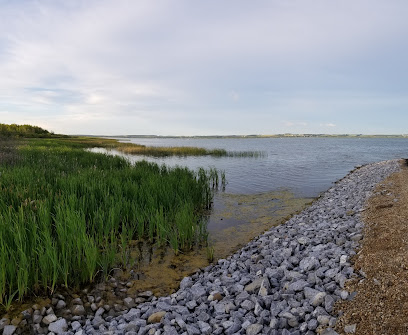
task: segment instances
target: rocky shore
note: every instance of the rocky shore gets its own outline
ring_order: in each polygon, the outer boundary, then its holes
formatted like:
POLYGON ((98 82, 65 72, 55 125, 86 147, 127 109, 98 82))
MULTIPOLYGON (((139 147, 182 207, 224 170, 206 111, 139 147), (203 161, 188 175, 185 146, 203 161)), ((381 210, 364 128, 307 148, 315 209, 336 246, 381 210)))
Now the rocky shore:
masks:
MULTIPOLYGON (((149 292, 144 292, 137 298, 125 297, 122 304, 107 305, 93 292, 84 292, 84 296, 66 302, 63 295, 54 297, 47 306, 36 305, 22 313, 23 318, 17 323, 4 318, 0 320, 0 330, 5 335, 22 333, 22 328, 34 334, 125 334, 130 335, 189 334, 274 334, 318 334, 332 335, 337 334, 333 329, 339 315, 333 308, 336 301, 352 299, 355 293, 345 291, 344 283, 354 276, 364 276, 355 272, 349 261, 363 237, 361 215, 366 201, 378 183, 400 168, 400 161, 392 160, 368 165, 358 168, 337 183, 308 208, 285 223, 268 231, 231 256, 181 281, 179 291, 169 296, 156 298, 149 292)), ((121 287, 126 293, 126 283, 115 283, 121 287)))

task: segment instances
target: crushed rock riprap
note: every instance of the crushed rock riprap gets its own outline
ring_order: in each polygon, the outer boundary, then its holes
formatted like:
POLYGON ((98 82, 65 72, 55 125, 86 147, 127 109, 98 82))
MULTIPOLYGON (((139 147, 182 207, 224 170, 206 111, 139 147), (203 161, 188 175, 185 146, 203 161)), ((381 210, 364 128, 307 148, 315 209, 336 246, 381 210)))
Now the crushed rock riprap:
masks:
MULTIPOLYGON (((226 259, 219 260, 217 264, 209 266, 193 275, 182 280, 178 291, 166 297, 150 297, 149 301, 138 304, 131 298, 126 298, 125 305, 129 307, 118 315, 111 312, 114 306, 100 306, 91 314, 84 314, 82 307, 77 307, 76 315, 68 320, 55 317, 53 307, 35 310, 25 318, 33 333, 54 334, 120 334, 135 335, 184 334, 189 335, 198 334, 286 334, 338 334, 333 330, 338 316, 333 308, 336 301, 352 299, 355 294, 344 290, 345 281, 357 275, 349 261, 363 237, 361 215, 366 201, 378 183, 400 169, 400 161, 393 160, 371 164, 358 168, 338 182, 309 207, 283 224, 266 232, 226 259)), ((19 329, 2 318, 0 324, 3 334, 12 334, 19 329)), ((78 301, 79 306, 90 301, 78 301)), ((56 299, 55 304, 62 303, 56 299)))

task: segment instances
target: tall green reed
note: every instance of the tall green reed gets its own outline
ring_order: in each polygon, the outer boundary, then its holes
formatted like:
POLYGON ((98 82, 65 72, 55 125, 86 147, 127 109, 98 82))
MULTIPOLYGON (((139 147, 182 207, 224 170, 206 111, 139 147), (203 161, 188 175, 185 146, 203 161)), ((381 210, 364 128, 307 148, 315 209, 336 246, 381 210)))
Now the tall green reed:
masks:
POLYGON ((28 293, 41 291, 53 292, 57 285, 75 286, 96 280, 97 275, 106 277, 113 266, 125 266, 129 259, 130 240, 147 238, 153 243, 171 245, 175 252, 190 248, 206 240, 206 227, 201 217, 204 210, 211 207, 213 188, 218 187, 219 179, 217 170, 194 172, 185 168, 169 168, 141 161, 134 166, 122 158, 82 151, 82 144, 50 139, 33 139, 18 149, 19 158, 11 165, 0 161, 0 304, 7 304, 14 296, 20 299, 28 293))

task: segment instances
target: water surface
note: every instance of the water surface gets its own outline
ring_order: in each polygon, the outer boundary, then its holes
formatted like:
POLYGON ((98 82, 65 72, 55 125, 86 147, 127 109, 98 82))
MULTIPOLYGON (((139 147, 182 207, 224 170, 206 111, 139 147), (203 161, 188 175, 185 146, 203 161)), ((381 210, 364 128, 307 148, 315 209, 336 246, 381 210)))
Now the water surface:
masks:
POLYGON ((193 169, 213 167, 225 171, 228 183, 226 193, 243 194, 254 194, 284 189, 292 192, 299 197, 315 197, 329 188, 333 182, 343 177, 356 166, 383 160, 408 157, 408 139, 402 138, 286 138, 229 138, 213 139, 191 138, 133 138, 124 141, 151 146, 192 146, 213 149, 218 148, 230 151, 263 151, 267 155, 258 158, 232 157, 171 157, 157 158, 138 156, 127 156, 134 161, 145 159, 161 164, 186 166, 193 169))

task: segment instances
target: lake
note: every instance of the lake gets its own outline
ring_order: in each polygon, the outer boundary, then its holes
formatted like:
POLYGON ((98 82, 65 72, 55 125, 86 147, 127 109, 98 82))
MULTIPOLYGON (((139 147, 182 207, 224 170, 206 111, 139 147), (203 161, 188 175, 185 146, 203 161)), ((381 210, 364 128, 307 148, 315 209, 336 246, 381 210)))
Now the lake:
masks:
POLYGON ((227 138, 213 139, 191 138, 133 138, 124 141, 151 146, 191 146, 211 149, 218 148, 230 151, 261 151, 265 153, 264 157, 253 158, 231 157, 173 157, 157 158, 134 156, 127 156, 133 161, 144 159, 161 164, 186 166, 193 169, 213 167, 225 171, 228 184, 226 188, 226 193, 241 194, 251 194, 268 192, 283 189, 291 191, 298 197, 315 197, 329 188, 333 182, 343 177, 356 166, 383 160, 408 157, 408 138, 345 138, 285 137, 283 138, 227 138))

